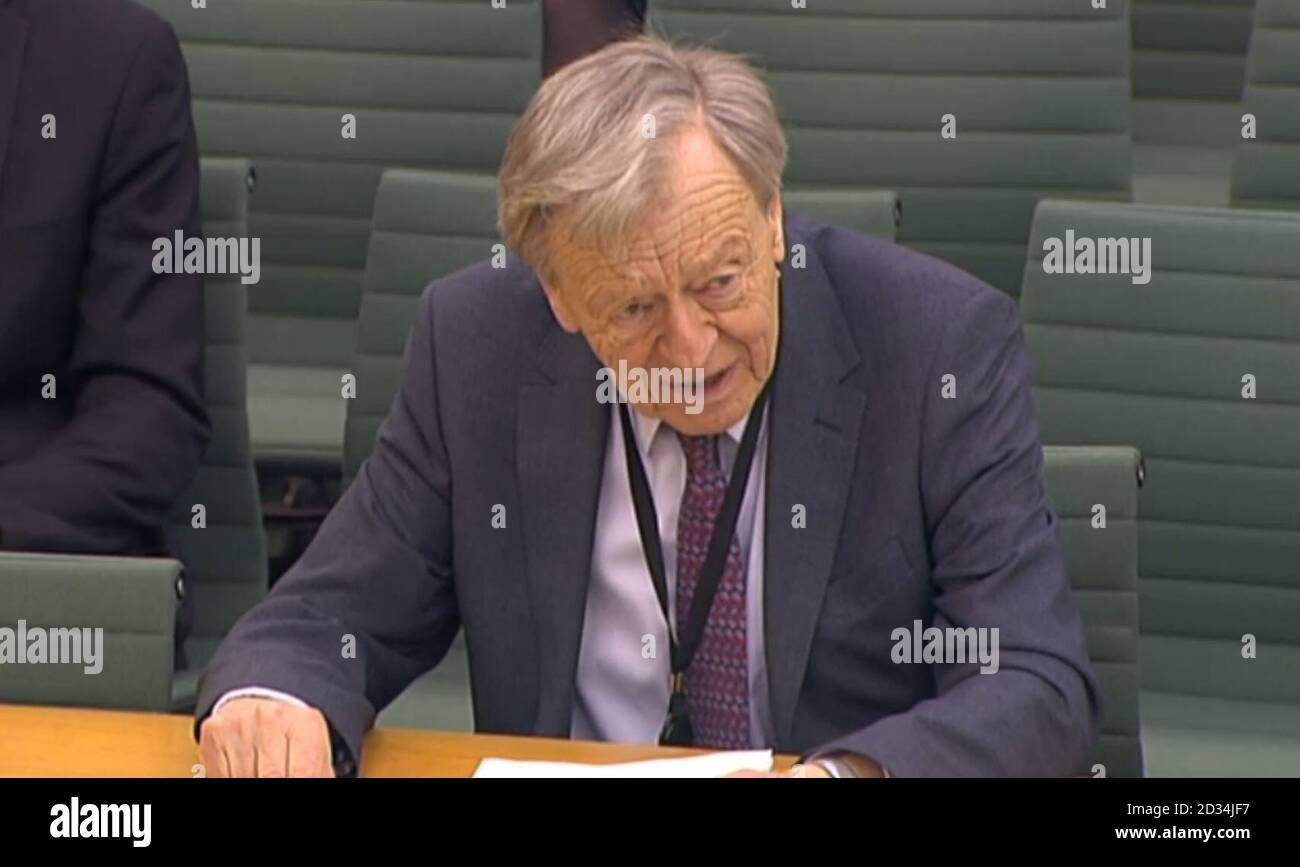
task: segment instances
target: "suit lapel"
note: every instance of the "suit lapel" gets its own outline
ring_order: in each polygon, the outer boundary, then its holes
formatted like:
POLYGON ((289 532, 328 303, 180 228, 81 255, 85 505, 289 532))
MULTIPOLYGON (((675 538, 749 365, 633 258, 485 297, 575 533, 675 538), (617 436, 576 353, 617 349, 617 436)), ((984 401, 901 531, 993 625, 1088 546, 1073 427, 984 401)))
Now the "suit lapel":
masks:
POLYGON ((788 236, 788 246, 802 241, 809 253, 805 268, 792 268, 788 255, 782 271, 782 326, 780 354, 771 399, 765 518, 764 614, 765 644, 774 735, 778 749, 791 749, 793 718, 822 601, 832 568, 858 449, 865 395, 843 381, 859 360, 842 321, 843 315, 824 270, 815 259, 808 239, 788 236), (791 526, 796 506, 803 505, 806 527, 791 526))
POLYGON ((590 573, 597 508, 610 415, 609 406, 596 403, 596 373, 600 365, 581 336, 568 335, 552 324, 538 351, 539 369, 537 378, 520 386, 517 427, 517 466, 531 607, 537 625, 540 690, 536 734, 566 738, 570 731, 576 673, 590 573))
POLYGON ((0 3, 0 179, 2 179, 5 159, 14 130, 13 125, 17 102, 19 79, 24 56, 27 28, 27 21, 6 5, 0 3))

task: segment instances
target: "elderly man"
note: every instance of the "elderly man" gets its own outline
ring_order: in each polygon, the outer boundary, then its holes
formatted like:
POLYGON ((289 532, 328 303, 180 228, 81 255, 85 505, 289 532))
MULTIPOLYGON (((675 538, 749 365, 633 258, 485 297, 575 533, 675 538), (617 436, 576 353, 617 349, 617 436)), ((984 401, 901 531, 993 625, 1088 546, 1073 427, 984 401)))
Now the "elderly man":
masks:
POLYGON ((481 262, 427 288, 403 362, 400 390, 370 458, 300 562, 228 636, 200 688, 201 754, 211 775, 354 773, 374 714, 441 659, 460 626, 465 629, 479 731, 801 752, 800 776, 1061 774, 1079 769, 1095 739, 1099 701, 1065 574, 1057 524, 1045 500, 1041 455, 1017 308, 1010 299, 956 269, 885 242, 783 213, 780 191, 787 147, 769 94, 756 73, 736 56, 641 38, 611 45, 547 79, 514 129, 500 173, 499 226, 518 259, 502 270, 481 262), (627 378, 635 371, 677 371, 676 387, 635 399, 627 378), (611 370, 630 404, 600 396, 611 370), (951 636, 993 636, 967 654, 951 636))

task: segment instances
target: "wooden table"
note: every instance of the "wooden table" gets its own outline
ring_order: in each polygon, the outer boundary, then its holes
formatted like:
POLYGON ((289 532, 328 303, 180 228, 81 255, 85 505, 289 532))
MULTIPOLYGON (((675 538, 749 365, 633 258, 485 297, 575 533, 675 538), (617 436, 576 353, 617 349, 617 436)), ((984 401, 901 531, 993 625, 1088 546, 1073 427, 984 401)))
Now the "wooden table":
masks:
MULTIPOLYGON (((192 733, 193 717, 184 715, 0 704, 0 777, 195 777, 198 751, 192 733)), ((362 775, 368 777, 471 777, 481 758, 491 756, 516 759, 611 763, 697 754, 700 750, 550 739, 403 729, 377 729, 370 732, 365 741, 362 775)), ((794 756, 777 756, 776 769, 787 769, 794 761, 794 756)))

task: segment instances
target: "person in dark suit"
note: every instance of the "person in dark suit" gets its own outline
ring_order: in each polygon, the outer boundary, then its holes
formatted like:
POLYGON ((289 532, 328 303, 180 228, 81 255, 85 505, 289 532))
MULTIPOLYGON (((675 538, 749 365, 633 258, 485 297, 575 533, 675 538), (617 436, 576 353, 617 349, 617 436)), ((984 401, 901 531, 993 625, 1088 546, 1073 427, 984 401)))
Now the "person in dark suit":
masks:
POLYGON ((466 630, 476 729, 490 732, 799 752, 801 776, 1056 775, 1080 770, 1097 736, 1100 699, 1064 568, 1059 526, 1048 505, 1021 323, 1015 301, 951 266, 880 240, 783 212, 780 190, 787 145, 765 84, 740 57, 644 37, 615 43, 548 78, 514 128, 499 175, 501 233, 515 255, 502 270, 483 261, 426 288, 403 361, 400 388, 371 455, 299 563, 229 633, 202 680, 197 709, 201 755, 210 775, 353 774, 377 712, 443 657, 459 628, 466 630), (992 653, 952 645, 935 651, 930 635, 992 636, 992 653), (644 387, 651 371, 679 374, 657 393, 644 387))
POLYGON ((203 401, 204 302, 201 275, 154 273, 152 242, 181 230, 189 237, 199 236, 199 179, 186 69, 173 31, 157 16, 125 0, 0 0, 0 549, 48 552, 151 555, 166 553, 164 526, 167 513, 195 474, 210 433, 203 401))
POLYGON ((543 74, 550 76, 566 65, 602 48, 611 41, 636 35, 643 31, 648 0, 543 0, 543 74))

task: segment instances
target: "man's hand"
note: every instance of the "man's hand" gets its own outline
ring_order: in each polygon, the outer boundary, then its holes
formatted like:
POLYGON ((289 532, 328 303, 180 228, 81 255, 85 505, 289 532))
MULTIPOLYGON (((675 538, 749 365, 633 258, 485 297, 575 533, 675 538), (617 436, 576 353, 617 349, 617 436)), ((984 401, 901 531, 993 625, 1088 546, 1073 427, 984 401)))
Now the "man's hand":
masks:
MULTIPOLYGON (((814 757, 810 762, 795 765, 787 771, 766 773, 750 771, 738 771, 726 776, 737 778, 830 778, 834 775, 814 757)), ((880 764, 863 755, 844 751, 839 751, 833 754, 838 761, 848 768, 841 768, 850 772, 842 775, 860 778, 883 778, 887 776, 880 764)))
POLYGON ((814 764, 796 765, 788 770, 781 772, 759 772, 747 770, 737 771, 726 776, 730 778, 830 778, 830 774, 821 766, 814 764))
POLYGON ((199 755, 209 777, 334 777, 329 732, 324 715, 318 710, 273 699, 250 697, 233 699, 204 721, 200 729, 199 755))

